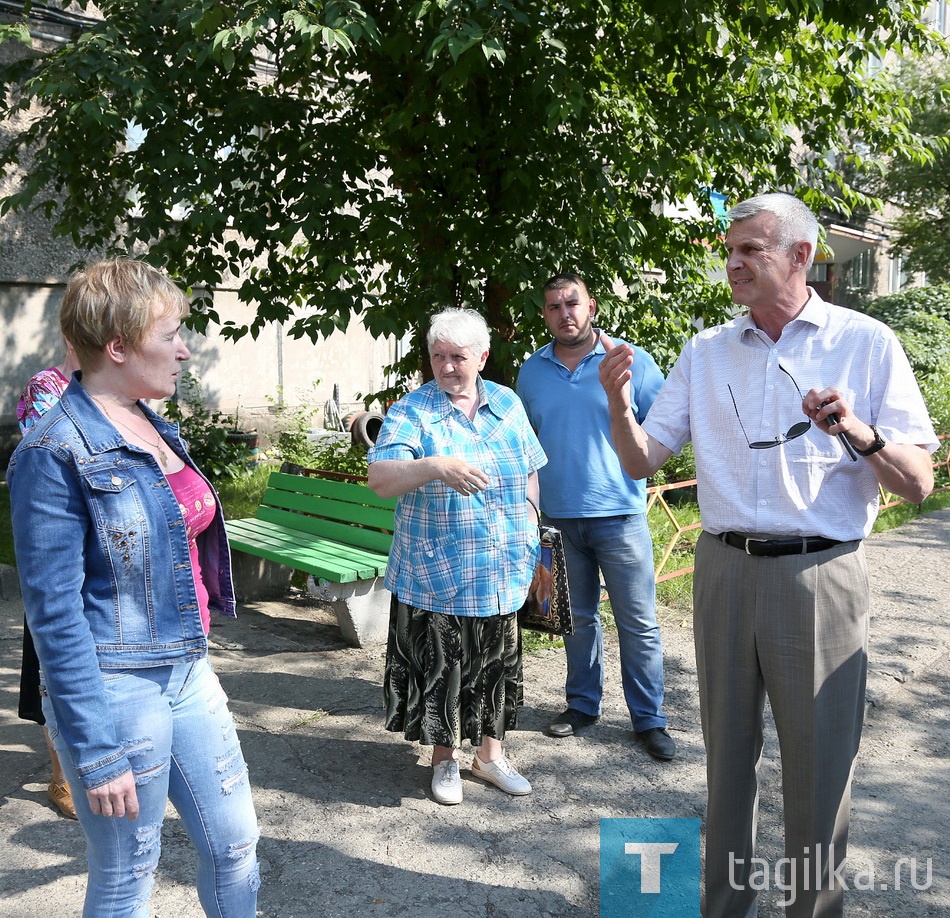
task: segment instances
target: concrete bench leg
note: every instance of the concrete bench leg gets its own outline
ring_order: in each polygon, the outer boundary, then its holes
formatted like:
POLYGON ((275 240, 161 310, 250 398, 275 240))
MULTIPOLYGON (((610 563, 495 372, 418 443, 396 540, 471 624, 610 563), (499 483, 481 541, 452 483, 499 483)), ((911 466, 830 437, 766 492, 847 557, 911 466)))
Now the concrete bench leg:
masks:
POLYGON ((316 598, 331 605, 344 638, 350 644, 358 647, 386 643, 388 637, 389 615, 391 594, 383 585, 383 577, 342 584, 308 576, 308 592, 316 598))
POLYGON ((287 566, 239 551, 232 551, 232 575, 236 597, 239 602, 282 598, 289 592, 293 570, 287 566))

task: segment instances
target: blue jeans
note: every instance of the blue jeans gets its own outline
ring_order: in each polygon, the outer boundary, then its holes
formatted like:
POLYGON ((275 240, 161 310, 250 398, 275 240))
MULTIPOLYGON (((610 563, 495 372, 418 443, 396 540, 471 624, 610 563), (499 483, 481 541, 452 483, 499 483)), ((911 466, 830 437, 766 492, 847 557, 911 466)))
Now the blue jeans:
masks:
POLYGON ((544 518, 553 526, 561 530, 564 540, 566 563, 575 629, 574 634, 565 637, 567 664, 566 697, 568 706, 590 715, 601 715, 604 673, 603 633, 599 610, 601 572, 607 590, 618 633, 622 683, 626 701, 636 733, 667 725, 663 712, 664 684, 661 634, 656 620, 654 566, 651 536, 645 513, 601 518, 544 518))
POLYGON ((198 854, 198 896, 206 915, 216 918, 254 918, 260 881, 256 850, 258 830, 245 761, 225 694, 206 657, 193 662, 121 671, 104 671, 102 675, 117 734, 132 765, 141 813, 136 820, 94 815, 55 723, 52 707, 44 697, 46 720, 72 790, 79 821, 86 837, 89 873, 83 918, 146 918, 150 913, 148 903, 160 852, 161 828, 168 799, 173 803, 198 854))

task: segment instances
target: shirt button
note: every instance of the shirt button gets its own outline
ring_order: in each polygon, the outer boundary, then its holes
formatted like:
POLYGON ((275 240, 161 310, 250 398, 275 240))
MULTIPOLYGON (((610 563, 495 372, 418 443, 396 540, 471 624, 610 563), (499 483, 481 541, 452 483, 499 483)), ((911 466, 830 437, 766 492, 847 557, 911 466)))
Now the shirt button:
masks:
POLYGON ((759 501, 759 505, 762 506, 766 506, 767 502, 765 499, 759 501))

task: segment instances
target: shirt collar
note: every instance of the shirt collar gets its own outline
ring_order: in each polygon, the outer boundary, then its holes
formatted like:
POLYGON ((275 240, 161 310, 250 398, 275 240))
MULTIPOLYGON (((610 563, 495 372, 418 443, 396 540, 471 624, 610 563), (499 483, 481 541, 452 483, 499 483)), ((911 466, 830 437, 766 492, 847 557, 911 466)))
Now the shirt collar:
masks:
MULTIPOLYGON (((563 366, 560 360, 556 357, 555 350, 556 339, 552 339, 549 343, 541 348, 538 353, 543 358, 559 364, 563 366)), ((595 339, 594 347, 579 361, 582 362, 594 355, 604 355, 606 351, 599 335, 595 339)))
MULTIPOLYGON (((828 319, 828 305, 813 288, 807 287, 809 298, 800 312, 789 324, 804 322, 818 328, 824 327, 828 319)), ((756 334, 760 330, 752 318, 751 313, 747 311, 736 319, 736 328, 741 339, 756 334)))
MULTIPOLYGON (((499 418, 503 416, 503 411, 498 401, 497 387, 488 387, 480 374, 476 379, 476 383, 478 395, 478 411, 485 407, 499 418)), ((441 419, 450 416, 456 408, 449 397, 438 385, 437 381, 433 380, 429 383, 433 388, 431 399, 433 408, 441 419)))

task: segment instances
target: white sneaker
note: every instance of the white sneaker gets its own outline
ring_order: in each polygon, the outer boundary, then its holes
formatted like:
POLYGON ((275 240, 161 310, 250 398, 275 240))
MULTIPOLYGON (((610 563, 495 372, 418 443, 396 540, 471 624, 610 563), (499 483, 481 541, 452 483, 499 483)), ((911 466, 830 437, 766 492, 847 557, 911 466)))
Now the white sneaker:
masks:
POLYGON ((472 775, 494 784, 507 793, 513 795, 526 795, 532 792, 532 786, 507 759, 504 753, 492 762, 484 763, 477 754, 473 758, 471 769, 472 775))
POLYGON ((461 803, 463 799, 463 791, 458 762, 453 759, 446 759, 433 767, 433 776, 431 784, 431 790, 436 801, 444 805, 453 805, 461 803))

